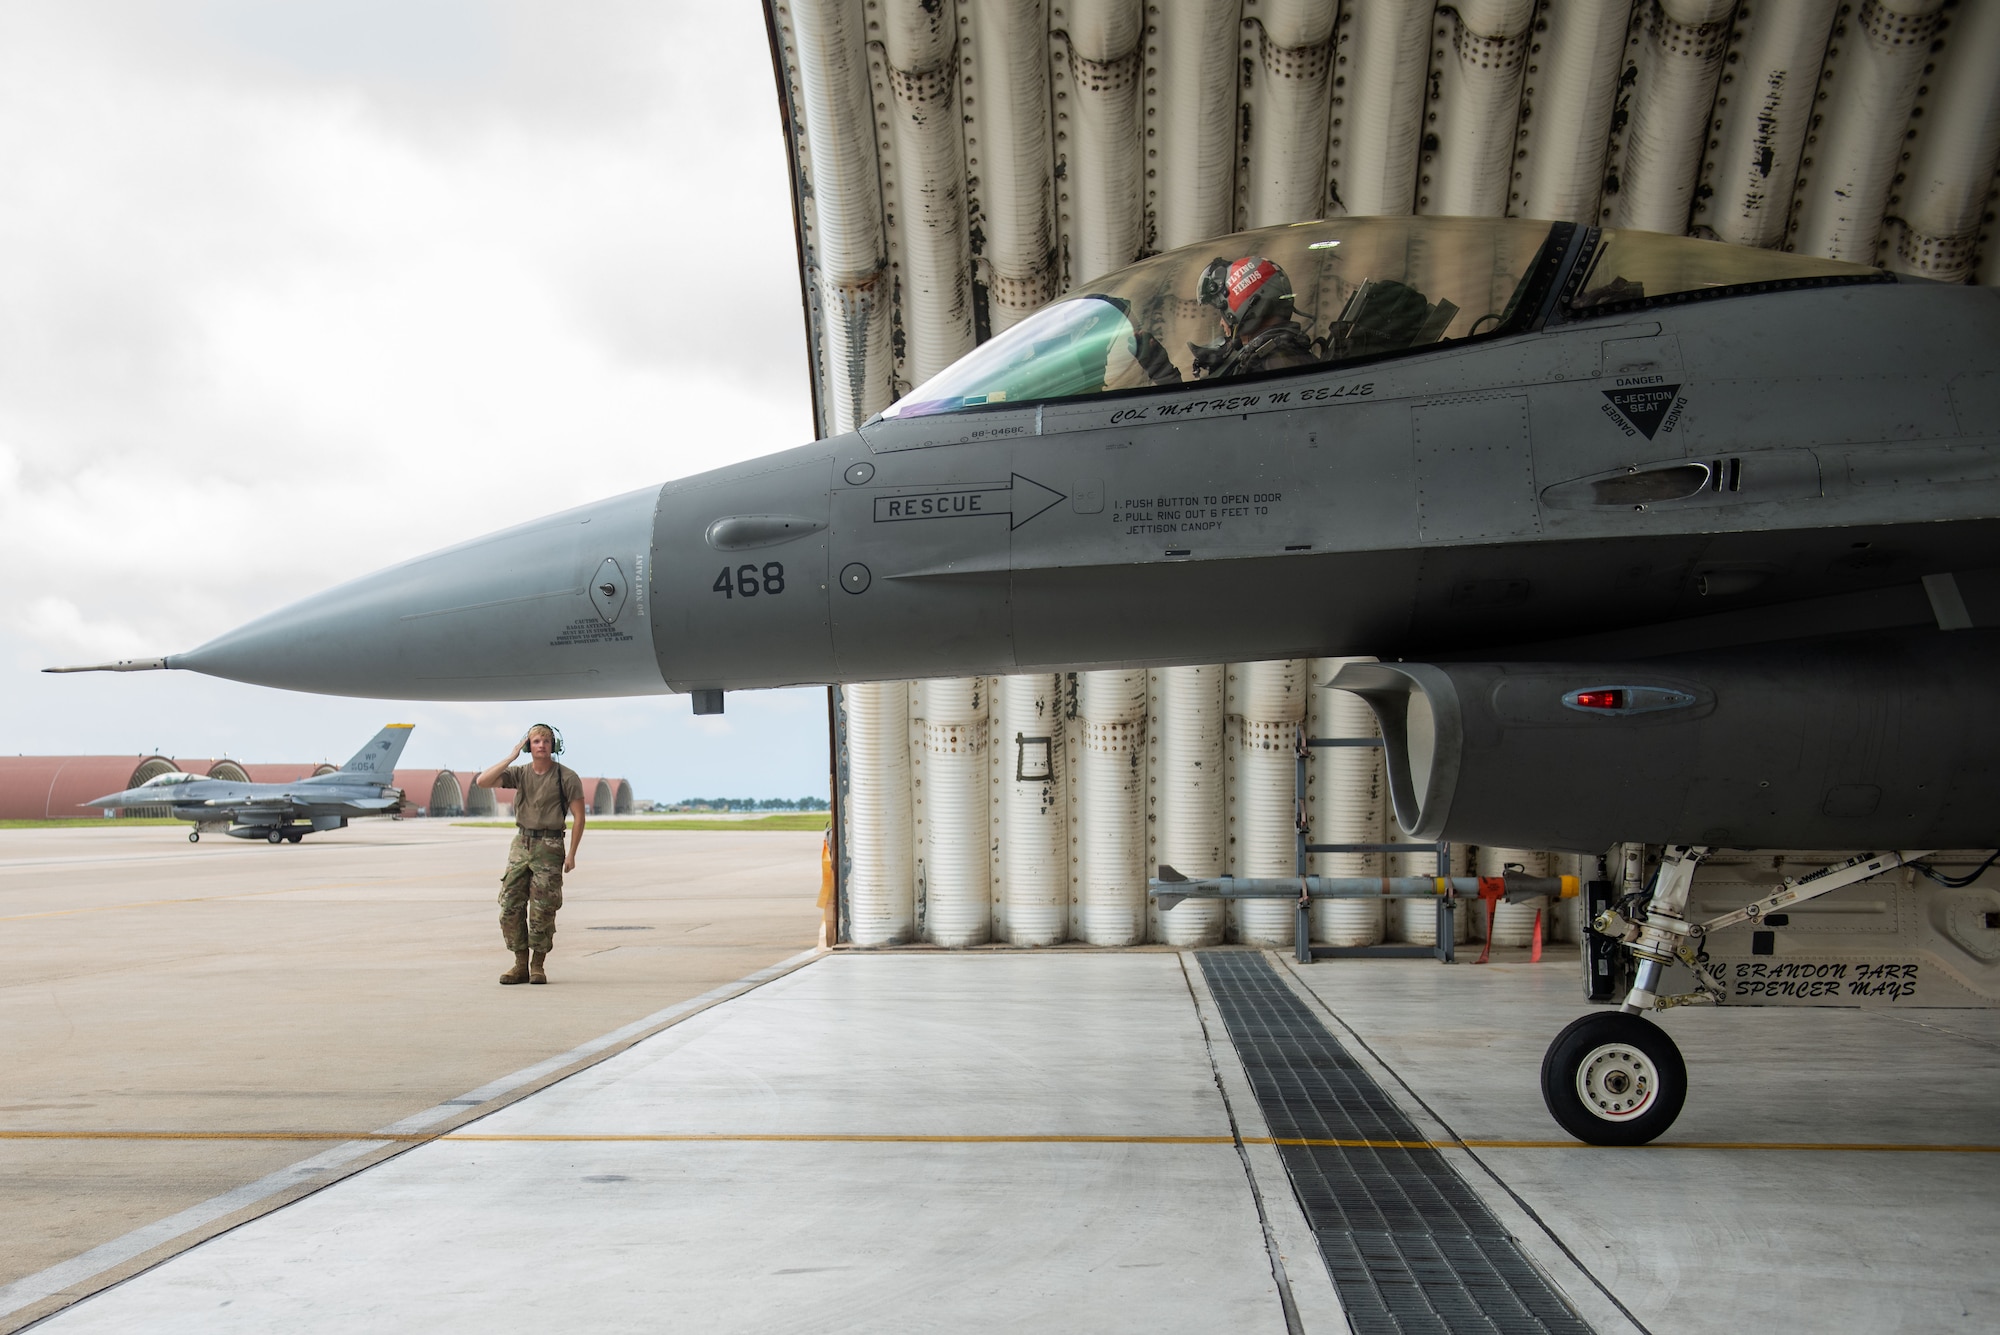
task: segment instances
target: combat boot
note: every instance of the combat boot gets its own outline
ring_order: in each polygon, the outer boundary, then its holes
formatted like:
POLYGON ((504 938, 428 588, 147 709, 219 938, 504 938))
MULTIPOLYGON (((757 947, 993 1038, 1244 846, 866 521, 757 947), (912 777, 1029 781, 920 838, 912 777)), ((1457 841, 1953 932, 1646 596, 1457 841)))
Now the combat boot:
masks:
POLYGON ((514 951, 515 963, 512 969, 500 976, 499 982, 504 985, 520 984, 530 981, 529 951, 525 950, 514 951))
POLYGON ((544 963, 547 955, 546 951, 537 950, 532 953, 529 966, 528 981, 532 984, 546 984, 548 980, 544 971, 544 963))

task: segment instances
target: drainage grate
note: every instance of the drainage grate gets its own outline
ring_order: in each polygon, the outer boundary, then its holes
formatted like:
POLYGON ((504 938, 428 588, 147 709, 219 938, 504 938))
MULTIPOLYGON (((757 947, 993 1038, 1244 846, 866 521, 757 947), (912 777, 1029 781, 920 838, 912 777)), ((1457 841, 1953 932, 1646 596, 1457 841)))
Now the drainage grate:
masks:
MULTIPOLYGON (((1470 1187, 1435 1149, 1281 1144, 1279 1153, 1357 1335, 1477 1332, 1481 1335, 1589 1335, 1589 1328, 1533 1267, 1470 1187)), ((1422 1134, 1284 982, 1260 952, 1207 951, 1196 954, 1272 1135, 1279 1140, 1420 1141, 1422 1134)))

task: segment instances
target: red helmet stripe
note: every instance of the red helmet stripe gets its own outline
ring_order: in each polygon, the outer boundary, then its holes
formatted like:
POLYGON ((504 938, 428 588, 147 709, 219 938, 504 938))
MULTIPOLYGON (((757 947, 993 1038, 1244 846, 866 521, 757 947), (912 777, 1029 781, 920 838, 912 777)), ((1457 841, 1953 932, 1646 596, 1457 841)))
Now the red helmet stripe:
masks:
POLYGON ((1248 257, 1237 261, 1230 268, 1227 287, 1229 308, 1233 314, 1239 314, 1246 303, 1277 271, 1277 267, 1269 260, 1256 257, 1248 257))

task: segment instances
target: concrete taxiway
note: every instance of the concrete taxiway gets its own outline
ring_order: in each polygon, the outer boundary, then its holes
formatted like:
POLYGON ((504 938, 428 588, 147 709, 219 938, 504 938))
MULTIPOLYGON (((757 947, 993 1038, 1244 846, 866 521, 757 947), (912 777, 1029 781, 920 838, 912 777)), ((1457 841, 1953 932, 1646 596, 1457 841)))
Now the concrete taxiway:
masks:
MULTIPOLYGON (((349 1161, 347 1175, 66 1308, 37 1328, 64 1332, 546 1328, 865 1331, 963 1329, 1346 1331, 1357 1283, 1399 1300, 1385 1254, 1364 1239, 1362 1268, 1336 1266, 1314 1180, 1423 1203, 1401 1164, 1428 1155, 1427 1182, 1459 1201, 1447 1227, 1433 1209, 1422 1226, 1479 1234, 1547 1296, 1539 1329, 1698 1335, 1760 1327, 1853 1331, 1990 1330, 2000 1291, 1987 1260, 2000 1233, 2000 1017, 1985 1011, 1724 1010, 1668 1013, 1695 1083, 1686 1112, 1662 1145, 1634 1150, 1587 1149, 1562 1137, 1542 1110, 1535 1079, 1546 1038, 1581 1009, 1574 958, 1445 967, 1426 961, 1293 962, 1256 951, 839 952, 781 958, 778 945, 700 1010, 655 1009, 557 1054, 551 1032, 519 1081, 461 1067, 424 1096, 486 1076, 465 1107, 407 1114, 404 1138, 349 1161), (1315 1142, 1333 1175, 1308 1181, 1266 1074, 1289 1059, 1304 1091, 1331 1069, 1407 1133, 1315 1142), (1325 1039, 1319 1056, 1286 1047, 1280 1027, 1231 992, 1253 968, 1271 996, 1325 1039)), ((1425 1300, 1449 1316, 1456 1295, 1493 1299, 1492 1271, 1456 1284, 1433 1265, 1419 1275, 1425 1300)), ((810 894, 796 893, 770 923, 814 923, 810 894)), ((307 1085, 271 1104, 298 1118, 317 1111, 307 1085)), ((463 988, 485 987, 491 952, 471 952, 463 988)), ((270 1157, 293 1163, 320 1147, 291 1143, 270 1157)), ((1489 1329, 1451 1319, 1406 1329, 1489 1329)), ((366 1107, 379 1118, 409 1107, 388 1099, 366 1107)))
POLYGON ((509 834, 436 821, 381 821, 282 847, 217 838, 190 845, 175 827, 0 831, 0 916, 8 951, 0 982, 0 1048, 6 1053, 0 1124, 0 1290, 371 1131, 555 1056, 808 948, 818 932, 818 834, 591 830, 569 885, 548 987, 499 987, 495 978, 512 960, 500 947, 494 899, 509 834))

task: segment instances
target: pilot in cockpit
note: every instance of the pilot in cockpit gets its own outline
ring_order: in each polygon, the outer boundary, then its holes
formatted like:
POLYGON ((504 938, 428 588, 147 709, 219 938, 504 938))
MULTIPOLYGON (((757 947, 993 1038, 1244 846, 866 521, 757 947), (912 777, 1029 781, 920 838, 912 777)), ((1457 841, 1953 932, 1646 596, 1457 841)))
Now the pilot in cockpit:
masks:
POLYGON ((1258 255, 1236 260, 1228 269, 1226 288, 1229 324, 1233 324, 1233 346, 1212 373, 1217 377, 1255 373, 1312 364, 1318 362, 1307 329, 1295 322, 1294 291, 1282 267, 1258 255))

